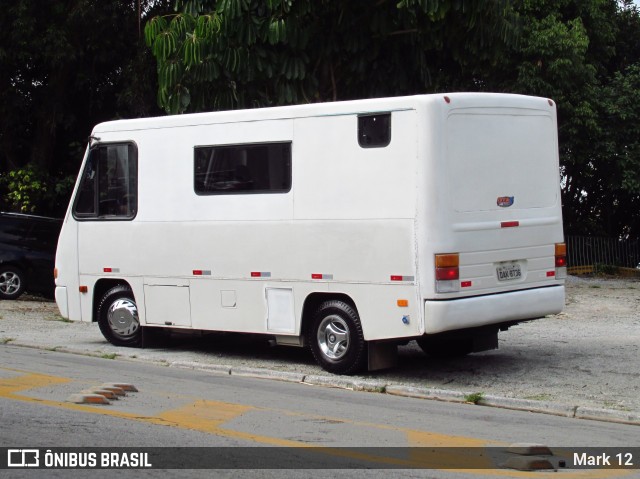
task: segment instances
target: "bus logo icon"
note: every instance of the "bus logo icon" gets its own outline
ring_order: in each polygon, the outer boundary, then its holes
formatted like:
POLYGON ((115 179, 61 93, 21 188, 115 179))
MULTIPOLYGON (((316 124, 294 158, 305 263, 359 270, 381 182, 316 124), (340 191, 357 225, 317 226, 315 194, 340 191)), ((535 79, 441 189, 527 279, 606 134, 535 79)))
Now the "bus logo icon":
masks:
POLYGON ((497 205, 500 207, 509 207, 513 205, 514 203, 514 196, 502 196, 497 198, 497 205))
POLYGON ((8 449, 7 454, 7 467, 39 467, 39 449, 8 449))

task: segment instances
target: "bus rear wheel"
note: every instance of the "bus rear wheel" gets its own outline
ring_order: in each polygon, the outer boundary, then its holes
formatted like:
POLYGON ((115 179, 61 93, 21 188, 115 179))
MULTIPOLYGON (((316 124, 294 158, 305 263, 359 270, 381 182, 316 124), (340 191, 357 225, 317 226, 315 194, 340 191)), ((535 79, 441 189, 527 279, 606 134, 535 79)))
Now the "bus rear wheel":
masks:
POLYGON ((138 311, 132 291, 127 285, 118 285, 106 292, 102 298, 98 308, 98 321, 100 329, 104 337, 111 343, 117 346, 138 346, 141 342, 141 336, 142 330, 140 325, 138 311))
POLYGON ((331 300, 321 304, 313 315, 311 325, 307 333, 307 341, 310 346, 313 355, 318 364, 326 371, 337 374, 354 374, 365 368, 367 357, 367 350, 361 325, 357 312, 347 303, 337 300, 331 300))

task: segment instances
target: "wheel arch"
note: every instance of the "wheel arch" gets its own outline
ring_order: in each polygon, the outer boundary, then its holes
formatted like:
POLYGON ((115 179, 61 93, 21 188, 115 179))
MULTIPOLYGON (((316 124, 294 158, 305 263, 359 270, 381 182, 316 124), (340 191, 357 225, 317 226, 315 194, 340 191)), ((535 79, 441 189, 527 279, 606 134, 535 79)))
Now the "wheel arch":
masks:
POLYGON ((93 290, 92 315, 91 322, 98 322, 98 310, 101 300, 106 293, 106 292, 116 286, 123 285, 129 287, 133 292, 133 289, 128 281, 118 278, 101 278, 95 283, 93 290))
POLYGON ((360 317, 355 301, 348 295, 343 293, 329 292, 315 292, 308 295, 305 299, 301 316, 301 323, 300 334, 305 337, 308 330, 312 323, 313 315, 319 306, 326 301, 336 300, 341 301, 349 305, 356 313, 360 317))

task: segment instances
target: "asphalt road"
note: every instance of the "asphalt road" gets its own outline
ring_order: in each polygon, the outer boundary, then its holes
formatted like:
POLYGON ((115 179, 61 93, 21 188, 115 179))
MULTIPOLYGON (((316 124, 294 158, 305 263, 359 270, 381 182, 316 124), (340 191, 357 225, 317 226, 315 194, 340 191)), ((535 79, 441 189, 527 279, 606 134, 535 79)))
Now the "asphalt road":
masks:
MULTIPOLYGON (((570 419, 556 416, 488 408, 331 388, 316 388, 301 384, 165 367, 128 361, 119 361, 2 345, 0 349, 0 410, 2 425, 0 447, 43 448, 80 447, 212 447, 214 455, 222 447, 231 447, 241 455, 249 447, 269 447, 264 464, 238 464, 248 469, 215 471, 217 477, 334 477, 336 472, 323 470, 334 468, 344 477, 434 477, 438 478, 485 477, 539 477, 540 473, 514 471, 500 467, 507 447, 514 443, 542 443, 554 448, 582 448, 600 446, 623 449, 640 443, 640 429, 636 426, 570 419), (133 384, 140 390, 105 405, 72 404, 66 400, 70 395, 106 382, 124 382, 133 384), (461 447, 455 452, 451 469, 380 469, 376 467, 418 466, 408 447, 461 447), (469 463, 468 452, 486 447, 501 451, 496 463, 469 463), (295 447, 324 446, 323 452, 310 458, 295 447), (281 456, 283 469, 260 469, 266 464, 269 468, 281 456), (363 471, 361 460, 374 470, 363 471), (375 448, 364 452, 350 448, 375 448)), ((638 470, 586 470, 561 469, 562 477, 627 477, 638 470)), ((26 471, 11 470, 11 477, 85 477, 87 471, 60 470, 26 471)), ((172 470, 173 477, 211 477, 210 471, 172 470)), ((161 470, 128 471, 137 477, 158 477, 161 470)), ((91 477, 113 476, 114 471, 91 471, 91 477)), ((257 460, 253 455, 243 460, 257 460)))

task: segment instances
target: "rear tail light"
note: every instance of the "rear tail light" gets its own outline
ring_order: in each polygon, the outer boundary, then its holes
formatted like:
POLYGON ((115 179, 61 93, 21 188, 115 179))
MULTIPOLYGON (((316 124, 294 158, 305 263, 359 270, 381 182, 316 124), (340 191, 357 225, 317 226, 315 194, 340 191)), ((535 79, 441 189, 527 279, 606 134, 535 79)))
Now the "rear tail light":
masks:
POLYGON ((561 279, 566 278, 567 274, 567 268, 566 243, 556 243, 555 246, 555 275, 556 279, 561 279))
POLYGON ((459 276, 459 253, 450 253, 448 254, 439 254, 435 255, 435 268, 436 292, 440 293, 455 292, 460 291, 459 276))
POLYGON ((555 245, 555 267, 567 267, 566 248, 566 243, 559 243, 555 245))

